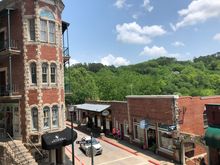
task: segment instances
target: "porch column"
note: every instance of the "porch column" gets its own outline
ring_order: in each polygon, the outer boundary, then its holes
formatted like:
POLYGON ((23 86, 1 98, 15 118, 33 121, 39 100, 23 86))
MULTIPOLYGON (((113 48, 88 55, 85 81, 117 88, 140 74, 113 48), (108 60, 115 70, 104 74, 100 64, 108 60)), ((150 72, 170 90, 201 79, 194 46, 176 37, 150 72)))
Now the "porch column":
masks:
MULTIPOLYGON (((12 68, 11 59, 11 55, 9 52, 9 96, 12 96, 12 68)), ((7 9, 8 23, 8 48, 10 52, 11 48, 11 33, 10 30, 11 32, 10 21, 10 9, 7 9)))

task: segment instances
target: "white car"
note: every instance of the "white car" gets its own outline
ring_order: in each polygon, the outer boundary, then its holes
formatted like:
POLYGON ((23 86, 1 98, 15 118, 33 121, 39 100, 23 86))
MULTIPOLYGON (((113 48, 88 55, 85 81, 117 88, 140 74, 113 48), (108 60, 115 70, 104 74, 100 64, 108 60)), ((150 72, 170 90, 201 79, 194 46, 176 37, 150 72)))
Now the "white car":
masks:
MULTIPOLYGON (((87 156, 89 156, 91 152, 90 147, 91 149, 91 137, 89 136, 85 136, 87 137, 83 137, 80 142, 80 148, 84 151, 87 156)), ((97 141, 93 136, 92 140, 93 152, 94 155, 101 154, 102 154, 103 149, 99 141, 97 141)))

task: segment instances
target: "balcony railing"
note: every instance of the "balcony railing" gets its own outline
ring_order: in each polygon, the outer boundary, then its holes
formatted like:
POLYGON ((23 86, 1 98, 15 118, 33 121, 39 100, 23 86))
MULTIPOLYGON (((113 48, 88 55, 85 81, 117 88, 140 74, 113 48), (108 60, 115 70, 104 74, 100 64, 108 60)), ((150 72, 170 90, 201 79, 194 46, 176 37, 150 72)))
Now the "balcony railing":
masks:
POLYGON ((3 40, 5 41, 0 41, 0 51, 9 50, 19 50, 19 47, 18 40, 10 40, 10 43, 9 40, 3 40))
POLYGON ((69 48, 67 47, 63 47, 63 56, 65 57, 69 57, 69 48))
MULTIPOLYGON (((4 86, 0 86, 0 96, 9 96, 10 94, 10 86, 8 85, 4 86)), ((19 93, 19 89, 17 85, 13 84, 12 87, 12 92, 11 90, 13 96, 14 95, 15 95, 19 93)))

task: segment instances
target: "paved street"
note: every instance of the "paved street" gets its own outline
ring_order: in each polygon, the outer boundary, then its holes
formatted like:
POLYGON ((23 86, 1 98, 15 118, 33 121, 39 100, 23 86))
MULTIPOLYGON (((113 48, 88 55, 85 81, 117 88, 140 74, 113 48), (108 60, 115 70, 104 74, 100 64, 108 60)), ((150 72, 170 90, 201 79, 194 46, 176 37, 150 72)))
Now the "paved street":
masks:
MULTIPOLYGON (((140 153, 121 144, 117 144, 117 141, 113 139, 104 140, 100 139, 98 139, 103 147, 103 151, 102 155, 98 155, 94 157, 94 164, 97 165, 150 165, 154 164, 154 165, 158 164, 163 164, 163 165, 167 164, 172 164, 165 161, 161 158, 153 154, 154 158, 149 155, 144 154, 140 153)), ((78 165, 91 165, 91 158, 86 156, 79 148, 79 144, 75 144, 75 164, 78 165)), ((72 146, 70 145, 66 147, 66 152, 67 156, 71 159, 72 146)), ((78 132, 78 136, 77 140, 79 140, 84 136, 89 136, 84 133, 77 130, 74 130, 78 132)))

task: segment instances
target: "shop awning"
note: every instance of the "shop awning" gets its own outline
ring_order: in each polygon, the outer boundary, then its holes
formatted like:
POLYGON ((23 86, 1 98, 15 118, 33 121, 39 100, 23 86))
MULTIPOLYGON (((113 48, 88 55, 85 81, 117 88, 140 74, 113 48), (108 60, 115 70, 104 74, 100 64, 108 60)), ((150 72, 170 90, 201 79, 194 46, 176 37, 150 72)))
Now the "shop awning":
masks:
POLYGON ((67 127, 68 128, 66 128, 62 131, 57 132, 49 133, 42 135, 42 149, 48 150, 60 148, 60 147, 68 145, 75 141, 77 137, 77 134, 74 130, 73 132, 73 136, 71 139, 71 129, 67 127))
POLYGON ((220 148, 220 128, 212 127, 208 127, 205 134, 205 139, 206 145, 210 146, 214 148, 220 148))
POLYGON ((86 104, 82 104, 76 105, 76 108, 79 109, 89 111, 97 112, 101 112, 110 107, 110 105, 98 104, 92 104, 84 103, 86 104))

